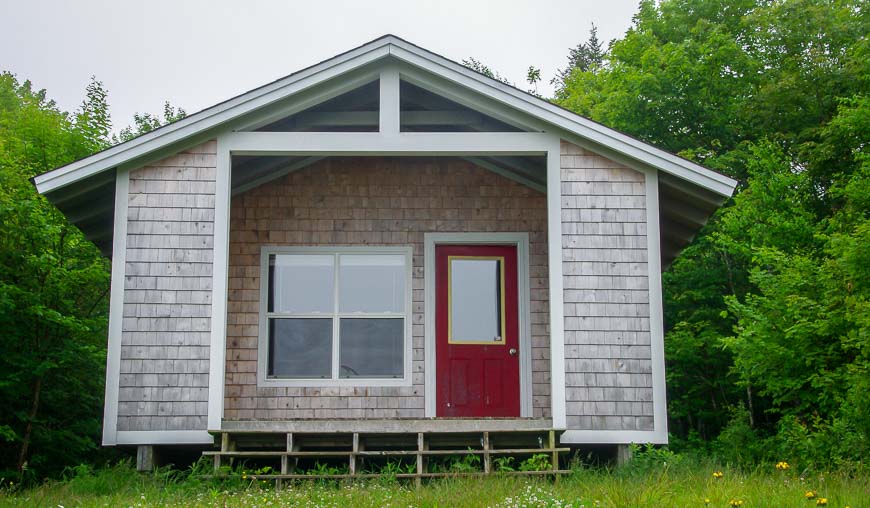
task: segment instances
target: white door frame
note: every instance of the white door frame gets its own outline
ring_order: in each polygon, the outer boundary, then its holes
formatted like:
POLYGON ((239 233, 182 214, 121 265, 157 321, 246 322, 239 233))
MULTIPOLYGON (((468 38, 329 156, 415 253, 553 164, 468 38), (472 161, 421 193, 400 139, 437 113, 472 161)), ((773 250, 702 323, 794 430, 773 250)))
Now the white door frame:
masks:
POLYGON ((424 288, 425 312, 424 316, 425 330, 424 372, 425 376, 425 403, 424 408, 426 417, 436 417, 436 356, 435 315, 436 311, 435 272, 435 249, 437 245, 511 245, 517 248, 518 310, 520 364, 520 417, 533 417, 532 397, 531 324, 529 262, 529 236, 527 232, 507 233, 497 233, 473 232, 471 233, 424 233, 424 288))

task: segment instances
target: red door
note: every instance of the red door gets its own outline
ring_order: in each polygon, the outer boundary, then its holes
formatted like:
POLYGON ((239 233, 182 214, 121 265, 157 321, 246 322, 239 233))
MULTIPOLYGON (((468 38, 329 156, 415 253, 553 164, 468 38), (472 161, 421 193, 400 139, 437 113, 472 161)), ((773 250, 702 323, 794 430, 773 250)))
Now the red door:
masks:
POLYGON ((442 417, 508 417, 520 415, 519 368, 518 287, 516 246, 461 245, 436 246, 436 415, 442 417))

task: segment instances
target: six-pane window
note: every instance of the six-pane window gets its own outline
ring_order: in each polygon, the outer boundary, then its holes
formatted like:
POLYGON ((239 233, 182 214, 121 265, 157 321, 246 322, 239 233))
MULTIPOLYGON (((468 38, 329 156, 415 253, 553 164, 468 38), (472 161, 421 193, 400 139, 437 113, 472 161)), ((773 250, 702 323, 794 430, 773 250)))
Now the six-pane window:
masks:
POLYGON ((268 267, 266 323, 268 334, 267 379, 399 379, 404 377, 406 335, 407 273, 408 256, 403 253, 372 252, 332 253, 274 253, 268 255, 268 267))

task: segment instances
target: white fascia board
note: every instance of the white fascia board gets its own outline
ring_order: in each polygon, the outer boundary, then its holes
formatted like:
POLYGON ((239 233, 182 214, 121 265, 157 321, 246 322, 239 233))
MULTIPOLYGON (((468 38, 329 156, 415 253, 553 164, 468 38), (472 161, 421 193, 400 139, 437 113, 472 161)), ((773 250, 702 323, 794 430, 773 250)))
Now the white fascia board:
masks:
POLYGON ((145 156, 169 144, 181 141, 293 94, 389 55, 385 40, 379 40, 234 98, 161 128, 34 178, 37 190, 43 194, 124 163, 138 157, 145 156))
POLYGON ((214 438, 209 432, 202 430, 179 430, 175 431, 117 431, 117 445, 214 445, 214 438))
POLYGON ((561 444, 633 444, 645 444, 649 443, 654 444, 668 444, 668 438, 667 432, 661 431, 628 431, 606 430, 567 430, 561 434, 559 440, 561 444))
POLYGON ((219 137, 234 155, 370 155, 375 153, 379 155, 506 155, 545 155, 550 146, 553 135, 543 133, 400 133, 396 134, 345 132, 336 133, 328 132, 234 132, 219 137))
POLYGON ((729 198, 738 183, 732 179, 585 118, 495 80, 482 75, 461 65, 400 40, 396 39, 390 49, 390 54, 408 63, 453 80, 476 92, 500 101, 508 106, 524 111, 549 123, 596 143, 610 147, 634 159, 685 179, 729 198))

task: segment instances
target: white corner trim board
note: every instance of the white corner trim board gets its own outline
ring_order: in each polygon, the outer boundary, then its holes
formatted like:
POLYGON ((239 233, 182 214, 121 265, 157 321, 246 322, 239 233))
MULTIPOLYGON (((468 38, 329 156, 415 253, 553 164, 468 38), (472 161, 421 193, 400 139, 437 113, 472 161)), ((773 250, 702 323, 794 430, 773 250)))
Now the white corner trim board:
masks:
POLYGON ((117 445, 214 445, 214 438, 209 432, 202 430, 184 430, 180 431, 117 431, 117 445))
POLYGON ((108 334, 107 358, 102 445, 108 446, 117 444, 117 434, 122 332, 123 334, 123 309, 125 289, 126 248, 129 187, 129 168, 119 168, 116 173, 115 186, 114 221, 108 334))
POLYGON ((219 430, 223 416, 224 402, 227 308, 228 291, 229 223, 231 192, 231 157, 222 138, 217 139, 215 202, 213 272, 211 329, 209 363, 208 430, 219 430))
POLYGON ((629 431, 607 430, 566 430, 559 438, 560 443, 565 444, 644 444, 648 443, 655 444, 667 444, 667 432, 658 430, 650 431, 629 431))
POLYGON ((655 441, 667 443, 667 414, 665 364, 663 328, 663 313, 660 244, 660 224, 658 190, 658 172, 649 171, 645 175, 648 263, 648 283, 650 314, 650 332, 654 430, 658 435, 663 436, 663 441, 655 441))
POLYGON ((531 328, 530 284, 529 273, 529 235, 525 232, 518 233, 424 233, 424 303, 425 367, 424 371, 425 381, 424 414, 427 418, 436 417, 436 367, 435 350, 436 346, 435 329, 435 246, 440 245, 484 244, 497 245, 515 245, 517 249, 517 262, 520 345, 520 417, 533 417, 532 398, 531 328))
POLYGON ((549 149, 547 159, 547 213, 549 289, 551 381, 551 399, 553 424, 554 428, 561 429, 566 427, 567 421, 564 325, 563 263, 562 254, 562 221, 561 198, 561 140, 556 137, 549 149))

